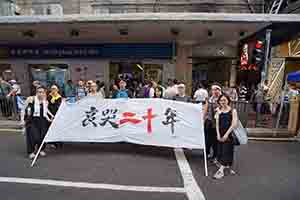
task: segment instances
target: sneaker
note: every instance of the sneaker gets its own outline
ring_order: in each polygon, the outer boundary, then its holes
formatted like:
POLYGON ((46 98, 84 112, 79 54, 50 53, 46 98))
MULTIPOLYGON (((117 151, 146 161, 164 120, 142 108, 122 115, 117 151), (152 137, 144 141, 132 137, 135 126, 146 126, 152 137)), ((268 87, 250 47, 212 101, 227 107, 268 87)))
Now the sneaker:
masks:
POLYGON ((219 169, 215 174, 213 177, 213 178, 218 179, 220 179, 224 177, 224 171, 219 169))
POLYGON ((236 172, 234 170, 230 169, 229 173, 231 174, 229 175, 236 175, 236 172))
POLYGON ((41 151, 40 154, 42 157, 46 156, 46 153, 43 151, 41 151))
POLYGON ((30 153, 32 154, 29 154, 29 158, 32 159, 34 159, 36 155, 34 153, 30 153))
POLYGON ((51 144, 50 147, 50 148, 55 149, 57 149, 57 146, 55 144, 51 144))

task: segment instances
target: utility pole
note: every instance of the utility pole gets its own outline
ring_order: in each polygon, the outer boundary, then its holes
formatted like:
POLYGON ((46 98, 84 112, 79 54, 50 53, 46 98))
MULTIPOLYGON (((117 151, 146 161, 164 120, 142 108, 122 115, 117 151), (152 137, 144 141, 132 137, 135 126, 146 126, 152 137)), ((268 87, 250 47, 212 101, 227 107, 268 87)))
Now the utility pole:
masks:
POLYGON ((270 52, 271 44, 270 46, 271 38, 271 34, 272 30, 271 29, 267 29, 266 32, 266 44, 265 49, 266 47, 264 63, 263 68, 261 71, 261 80, 263 84, 266 79, 266 75, 268 71, 268 66, 270 62, 269 63, 270 59, 270 52))

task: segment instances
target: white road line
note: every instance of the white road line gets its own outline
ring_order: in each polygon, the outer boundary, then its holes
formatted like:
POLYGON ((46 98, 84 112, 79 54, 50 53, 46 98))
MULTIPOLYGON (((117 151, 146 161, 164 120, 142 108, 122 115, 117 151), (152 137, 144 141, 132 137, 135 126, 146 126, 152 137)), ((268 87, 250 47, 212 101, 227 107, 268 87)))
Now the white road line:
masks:
POLYGON ((192 171, 188 162, 185 156, 184 151, 180 148, 178 149, 174 149, 175 154, 177 162, 179 166, 180 170, 184 183, 184 187, 185 189, 189 200, 205 200, 204 194, 203 193, 197 183, 193 175, 192 171))
POLYGON ((40 179, 23 178, 13 177, 0 177, 0 182, 11 183, 31 184, 42 185, 54 186, 67 187, 81 188, 94 189, 114 190, 123 191, 145 192, 150 192, 171 193, 186 193, 186 192, 185 188, 171 187, 159 187, 137 186, 133 186, 121 185, 94 183, 81 182, 61 181, 56 180, 40 179))

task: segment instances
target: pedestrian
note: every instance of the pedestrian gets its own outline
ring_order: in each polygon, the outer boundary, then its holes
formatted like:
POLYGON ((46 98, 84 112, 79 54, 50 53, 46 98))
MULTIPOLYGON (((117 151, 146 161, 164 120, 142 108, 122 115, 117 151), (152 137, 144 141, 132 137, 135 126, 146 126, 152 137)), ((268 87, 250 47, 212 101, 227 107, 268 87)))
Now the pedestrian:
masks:
POLYGON ((156 87, 155 90, 154 98, 163 98, 163 88, 161 87, 156 87))
POLYGON ((18 84, 16 80, 12 80, 8 82, 11 84, 11 90, 9 94, 7 95, 10 96, 20 96, 21 94, 21 88, 19 84, 18 84))
POLYGON ((1 112, 3 116, 3 117, 7 117, 11 116, 11 107, 9 103, 9 101, 7 97, 9 94, 12 88, 10 84, 3 79, 3 77, 0 77, 0 104, 1 112))
POLYGON ((218 150, 217 159, 219 168, 215 174, 213 178, 220 179, 224 177, 224 170, 227 169, 229 170, 230 174, 235 174, 232 168, 233 161, 234 157, 234 145, 235 145, 233 129, 236 127, 238 118, 237 117, 237 111, 230 107, 231 100, 228 96, 223 94, 218 98, 218 102, 219 106, 215 115, 216 121, 216 128, 218 143, 218 150))
POLYGON ((228 96, 229 96, 232 102, 237 102, 238 100, 238 96, 237 91, 234 85, 231 84, 229 88, 229 85, 228 81, 226 81, 224 86, 223 89, 223 93, 228 96))
POLYGON ((84 82, 83 80, 79 80, 78 83, 77 87, 76 88, 76 99, 79 100, 83 98, 87 95, 87 92, 85 87, 84 82))
MULTIPOLYGON (((36 95, 32 97, 29 97, 26 101, 25 115, 24 118, 26 130, 26 136, 27 152, 29 156, 30 159, 33 159, 35 157, 35 153, 42 143, 48 129, 48 125, 51 121, 53 117, 53 116, 48 110, 48 105, 46 93, 46 88, 45 88, 41 86, 36 89, 36 95)), ((46 156, 46 154, 44 150, 46 146, 43 146, 41 151, 40 154, 42 156, 46 156)))
POLYGON ((72 81, 73 80, 68 80, 66 84, 64 86, 64 97, 66 97, 69 102, 74 103, 76 100, 76 90, 75 86, 72 81))
MULTIPOLYGON (((62 98, 60 94, 59 93, 59 89, 57 85, 52 85, 50 89, 50 92, 47 98, 48 102, 48 109, 50 113, 54 116, 55 116, 61 104, 62 100, 62 98)), ((55 148, 59 147, 62 148, 63 144, 64 143, 60 143, 56 142, 58 143, 52 143, 52 145, 51 146, 55 148)), ((49 121, 49 128, 51 124, 49 121)))
POLYGON ((115 83, 113 86, 112 84, 111 91, 111 97, 112 99, 116 99, 117 97, 117 96, 119 89, 117 85, 115 83))
POLYGON ((154 98, 155 96, 155 88, 157 87, 157 83, 155 81, 151 81, 149 85, 149 98, 154 98))
POLYGON ((116 98, 131 98, 131 96, 130 92, 126 87, 127 84, 126 83, 124 80, 121 80, 119 83, 119 90, 116 96, 116 98))
POLYGON ((262 110, 264 102, 264 92, 261 84, 258 84, 257 89, 253 95, 254 104, 255 108, 254 106, 256 113, 256 118, 255 122, 257 128, 258 126, 262 121, 262 116, 263 110, 262 110))
POLYGON ((248 90, 244 83, 241 83, 239 88, 239 92, 238 97, 239 101, 247 101, 248 91, 248 90))
POLYGON ((182 83, 177 86, 178 92, 178 94, 177 95, 173 97, 173 100, 185 102, 192 102, 192 101, 191 97, 187 96, 186 95, 186 88, 184 84, 182 83))
POLYGON ((41 85, 40 81, 36 80, 32 82, 31 92, 31 96, 34 96, 36 93, 36 89, 41 86, 41 85))
POLYGON ((145 83, 145 84, 142 89, 143 94, 143 98, 149 98, 150 96, 150 88, 151 90, 152 85, 151 81, 146 80, 145 83))
POLYGON ((175 78, 174 80, 170 79, 168 81, 168 86, 166 90, 165 91, 165 98, 168 99, 173 99, 178 93, 178 82, 175 78))
POLYGON ((217 100, 221 95, 221 87, 218 83, 214 83, 211 87, 211 94, 212 94, 208 101, 207 112, 205 123, 205 138, 207 158, 212 160, 215 165, 217 162, 216 158, 217 158, 217 149, 218 147, 217 142, 216 123, 214 115, 215 117, 216 110, 218 106, 217 100), (213 151, 212 155, 211 153, 211 147, 213 151))
POLYGON ((208 92, 205 88, 202 83, 200 83, 198 84, 198 88, 195 92, 194 95, 194 99, 196 103, 204 103, 208 98, 208 92))
POLYGON ((90 86, 90 93, 89 91, 88 96, 94 96, 100 99, 104 99, 104 97, 102 93, 100 92, 98 92, 98 85, 94 82, 92 82, 90 86))

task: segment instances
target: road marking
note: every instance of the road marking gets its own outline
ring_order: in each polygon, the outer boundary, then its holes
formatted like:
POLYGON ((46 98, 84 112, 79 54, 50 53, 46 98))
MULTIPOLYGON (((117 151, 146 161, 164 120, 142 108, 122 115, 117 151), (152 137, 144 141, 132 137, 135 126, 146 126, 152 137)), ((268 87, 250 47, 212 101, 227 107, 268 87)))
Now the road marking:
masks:
POLYGON ((178 165, 184 182, 184 187, 185 189, 189 200, 205 200, 204 194, 203 193, 197 183, 193 175, 192 171, 184 153, 183 149, 179 148, 178 149, 174 149, 175 154, 178 165))
POLYGON ((171 193, 184 193, 185 195, 186 191, 185 188, 169 187, 159 187, 137 186, 118 185, 110 184, 92 183, 82 182, 60 181, 56 180, 42 179, 20 178, 16 177, 0 177, 0 182, 11 183, 31 184, 42 185, 54 186, 67 187, 83 188, 92 189, 116 190, 120 191, 124 191, 145 192, 150 192, 171 193))

